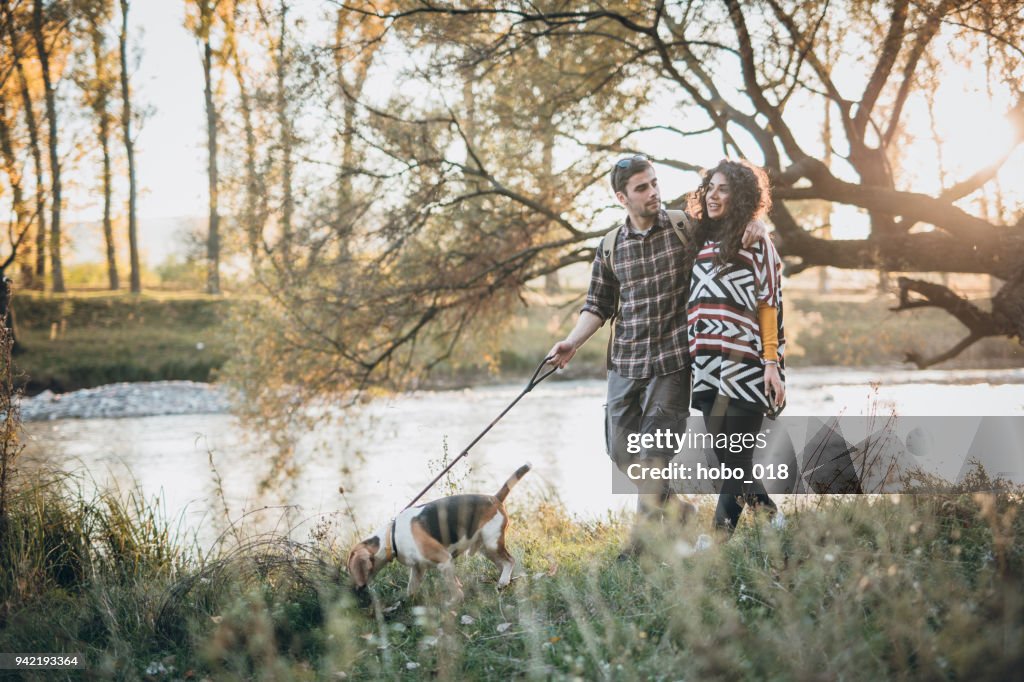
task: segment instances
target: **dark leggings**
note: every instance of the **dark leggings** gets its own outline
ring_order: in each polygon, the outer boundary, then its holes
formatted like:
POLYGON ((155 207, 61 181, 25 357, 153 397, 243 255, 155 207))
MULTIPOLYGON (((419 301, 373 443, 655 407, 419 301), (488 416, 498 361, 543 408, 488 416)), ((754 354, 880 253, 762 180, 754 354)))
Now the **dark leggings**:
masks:
POLYGON ((718 447, 718 434, 726 434, 731 444, 746 434, 758 435, 764 417, 763 412, 732 403, 727 403, 723 410, 721 404, 716 410, 711 403, 696 405, 703 412, 706 430, 715 436, 716 444, 714 450, 719 462, 730 468, 742 468, 744 476, 741 480, 730 479, 723 482, 715 513, 715 527, 732 533, 742 512, 744 503, 764 507, 774 513, 777 507, 767 493, 763 483, 752 475, 754 447, 744 448, 739 452, 734 452, 728 447, 718 447))

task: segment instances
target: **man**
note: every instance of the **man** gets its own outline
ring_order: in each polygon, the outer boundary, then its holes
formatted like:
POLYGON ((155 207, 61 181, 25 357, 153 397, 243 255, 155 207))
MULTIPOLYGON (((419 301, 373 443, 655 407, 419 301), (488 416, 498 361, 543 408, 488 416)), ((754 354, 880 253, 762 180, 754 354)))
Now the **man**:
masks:
MULTIPOLYGON (((549 351, 550 364, 564 369, 578 350, 607 320, 617 315, 609 359, 606 416, 606 447, 615 465, 623 472, 634 462, 642 459, 647 466, 662 466, 675 455, 671 449, 651 450, 633 456, 627 449, 627 437, 634 433, 654 433, 661 428, 682 434, 689 413, 690 375, 687 333, 687 296, 695 252, 689 220, 679 225, 689 244, 685 244, 669 221, 668 213, 661 207, 660 189, 652 163, 642 154, 619 160, 612 169, 610 181, 617 200, 626 210, 626 220, 614 238, 610 268, 603 247, 596 254, 586 301, 573 331, 549 351)), ((638 527, 643 520, 663 520, 666 515, 677 516, 685 522, 696 510, 672 493, 667 481, 654 481, 641 486, 638 502, 638 527)), ((749 225, 742 241, 749 246, 767 232, 759 220, 749 225)), ((642 543, 637 527, 623 556, 635 553, 642 543)))

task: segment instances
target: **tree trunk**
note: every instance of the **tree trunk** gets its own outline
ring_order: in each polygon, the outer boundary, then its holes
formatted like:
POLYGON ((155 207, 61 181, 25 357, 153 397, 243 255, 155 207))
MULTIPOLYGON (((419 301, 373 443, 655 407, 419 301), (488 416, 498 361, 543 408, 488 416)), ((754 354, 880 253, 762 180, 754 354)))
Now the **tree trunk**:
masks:
POLYGON ((92 27, 92 44, 97 86, 96 99, 94 106, 98 120, 98 136, 103 159, 102 172, 103 196, 103 227, 108 275, 108 285, 111 291, 119 290, 120 283, 116 259, 116 248, 111 217, 112 209, 112 179, 110 145, 110 123, 106 63, 102 27, 97 25, 92 27))
POLYGON ((351 10, 342 8, 337 11, 334 40, 335 66, 337 73, 338 98, 343 110, 343 126, 340 132, 341 162, 338 174, 338 190, 336 204, 335 231, 341 238, 339 242, 339 260, 344 261, 351 257, 351 237, 354 226, 351 216, 353 212, 353 178, 358 163, 355 131, 357 108, 357 99, 361 94, 367 78, 370 59, 361 55, 358 59, 349 61, 343 48, 349 30, 345 17, 351 10), (345 70, 348 64, 353 71, 351 81, 347 78, 345 70))
MULTIPOLYGON (((540 135, 542 139, 542 156, 541 167, 545 175, 542 181, 546 205, 554 205, 554 189, 556 185, 554 166, 555 127, 552 111, 547 111, 539 115, 540 135)), ((546 274, 544 285, 545 293, 549 295, 556 295, 561 293, 562 289, 558 270, 546 274)))
MULTIPOLYGON (((11 357, 13 353, 13 348, 8 339, 0 335, 0 408, 3 414, 2 436, 0 436, 0 542, 8 543, 8 513, 7 504, 10 493, 10 480, 13 474, 14 462, 20 450, 18 434, 19 428, 17 398, 14 387, 11 357)), ((10 308, 11 290, 11 280, 3 276, 0 280, 0 314, 6 318, 10 308)))
POLYGON ((46 193, 43 174, 42 152, 40 143, 38 126, 32 105, 31 99, 23 69, 19 61, 18 67, 20 84, 23 100, 26 123, 28 128, 35 176, 35 217, 36 225, 34 278, 27 286, 41 290, 45 287, 46 265, 46 248, 48 231, 46 221, 46 193))
POLYGON ((116 292, 120 286, 119 275, 116 258, 116 248, 111 217, 112 209, 112 184, 111 161, 109 146, 109 120, 105 116, 101 119, 100 128, 100 139, 103 158, 103 192, 104 196, 103 219, 103 228, 106 250, 109 289, 116 292))
POLYGON ((280 33, 277 47, 276 72, 276 97, 278 123, 280 128, 282 156, 282 208, 281 229, 282 259, 285 264, 290 263, 290 244, 293 228, 294 199, 292 185, 293 161, 292 157, 293 137, 290 120, 288 114, 286 84, 287 67, 286 44, 287 15, 288 5, 282 0, 280 7, 280 33))
POLYGON ((8 123, 6 102, 0 97, 0 147, 12 191, 12 203, 17 225, 15 231, 10 232, 11 250, 7 257, 0 265, 0 277, 3 289, 0 293, 2 307, 0 313, 10 331, 10 337, 15 344, 13 322, 13 315, 10 309, 10 280, 5 274, 6 270, 15 260, 20 246, 30 227, 30 219, 25 205, 22 185, 23 173, 17 168, 16 157, 8 123))
POLYGON ((32 31, 35 43, 45 90, 46 112, 48 127, 48 140, 51 178, 51 221, 49 238, 49 249, 51 262, 53 291, 59 293, 65 292, 61 253, 61 207, 62 197, 55 94, 50 67, 49 54, 43 32, 43 23, 42 0, 34 0, 32 15, 32 31))
POLYGON ((4 0, 4 8, 14 66, 18 76, 18 83, 26 125, 28 132, 35 176, 35 202, 36 206, 35 219, 36 224, 34 268, 30 269, 31 275, 25 283, 25 288, 40 289, 44 288, 46 269, 46 241, 45 188, 43 176, 42 154, 40 145, 38 125, 22 60, 22 55, 14 29, 14 17, 9 5, 9 0, 4 0))
POLYGON ((7 118, 6 102, 0 97, 0 149, 2 153, 5 169, 12 192, 12 206, 15 216, 17 234, 21 234, 27 227, 29 220, 24 200, 22 182, 22 174, 19 170, 11 136, 11 131, 7 118))
POLYGON ((14 311, 12 303, 13 289, 12 280, 0 271, 0 324, 6 329, 8 337, 11 341, 11 354, 19 354, 25 350, 18 343, 15 330, 14 311))
POLYGON ((136 203, 137 196, 134 148, 131 132, 131 121, 132 115, 128 77, 127 42, 129 0, 120 0, 122 23, 119 39, 120 59, 121 71, 120 75, 122 102, 122 128, 128 166, 129 183, 128 226, 130 257, 130 289, 132 293, 141 293, 141 280, 137 232, 136 203))
MULTIPOLYGON (((832 116, 830 103, 826 102, 823 108, 823 124, 821 140, 823 152, 822 153, 825 165, 831 170, 831 157, 829 153, 832 137, 832 116)), ((819 266, 818 271, 818 293, 824 294, 830 291, 828 266, 819 266)), ((831 239, 832 211, 831 205, 827 205, 822 212, 822 218, 827 226, 823 231, 822 238, 831 239)))
POLYGON ((26 123, 28 128, 35 176, 35 203, 36 207, 35 216, 36 226, 34 279, 28 286, 35 289, 43 289, 45 285, 46 267, 46 246, 48 234, 45 209, 46 195, 43 172, 42 152, 39 137, 38 126, 32 106, 31 100, 23 70, 19 64, 19 78, 21 82, 26 123))
POLYGON ((207 15, 203 20, 205 24, 203 68, 205 85, 204 92, 207 122, 208 154, 209 219, 207 245, 207 294, 220 294, 219 263, 220 251, 218 201, 217 134, 217 116, 212 89, 212 51, 209 36, 212 10, 206 2, 201 10, 207 15))
POLYGON ((252 106, 236 39, 238 3, 233 6, 230 23, 226 28, 226 42, 230 55, 233 72, 239 92, 239 104, 242 116, 245 139, 246 199, 243 209, 243 216, 251 260, 254 266, 259 252, 259 246, 263 240, 263 230, 266 213, 266 198, 262 183, 257 171, 256 150, 256 140, 253 122, 252 106))

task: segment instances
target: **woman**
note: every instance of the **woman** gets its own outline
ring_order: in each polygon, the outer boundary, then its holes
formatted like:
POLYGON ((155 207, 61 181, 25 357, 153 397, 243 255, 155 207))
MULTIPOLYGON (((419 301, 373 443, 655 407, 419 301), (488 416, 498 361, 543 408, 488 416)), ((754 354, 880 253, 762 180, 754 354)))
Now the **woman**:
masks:
POLYGON ((715 527, 731 534, 746 502, 767 509, 778 526, 783 520, 760 480, 752 475, 754 447, 765 413, 774 417, 782 408, 785 398, 783 367, 784 344, 781 285, 781 259, 767 236, 748 249, 742 246, 741 237, 748 222, 766 215, 771 203, 766 173, 748 162, 724 160, 705 174, 700 188, 689 199, 689 212, 697 221, 695 239, 698 250, 691 280, 688 303, 688 339, 693 371, 692 405, 703 413, 707 430, 715 436, 715 452, 720 462, 731 469, 742 467, 744 478, 724 481, 715 515, 715 527))

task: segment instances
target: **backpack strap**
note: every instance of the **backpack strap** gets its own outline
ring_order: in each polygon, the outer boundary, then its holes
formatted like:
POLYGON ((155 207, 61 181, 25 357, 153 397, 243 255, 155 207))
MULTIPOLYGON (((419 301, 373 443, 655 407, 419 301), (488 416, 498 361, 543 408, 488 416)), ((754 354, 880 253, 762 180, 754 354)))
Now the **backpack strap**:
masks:
POLYGON ((601 251, 606 267, 614 274, 614 250, 617 237, 623 226, 619 225, 611 230, 603 237, 601 245, 601 251))
MULTIPOLYGON (((679 240, 687 251, 688 256, 692 252, 694 228, 688 215, 683 210, 667 210, 670 225, 679 240)), ((617 238, 624 225, 620 225, 607 232, 601 242, 601 252, 605 265, 614 277, 614 252, 617 238)), ((619 314, 618 308, 608 320, 611 324, 606 354, 606 368, 611 370, 611 354, 614 341, 615 329, 615 321, 619 314)))
POLYGON ((684 210, 667 210, 670 224, 679 239, 688 250, 692 246, 695 229, 689 217, 684 210))
MULTIPOLYGON (((614 228, 607 233, 602 240, 601 247, 601 255, 608 270, 614 277, 614 249, 617 238, 623 226, 621 225, 614 228)), ((610 324, 608 342, 606 350, 606 369, 610 370, 612 368, 611 361, 611 354, 614 341, 615 331, 615 322, 619 312, 618 307, 612 314, 608 321, 610 324)))

